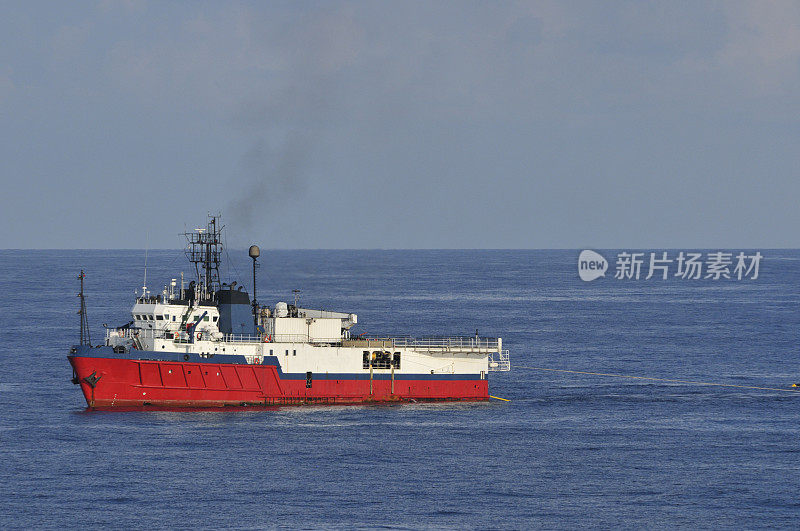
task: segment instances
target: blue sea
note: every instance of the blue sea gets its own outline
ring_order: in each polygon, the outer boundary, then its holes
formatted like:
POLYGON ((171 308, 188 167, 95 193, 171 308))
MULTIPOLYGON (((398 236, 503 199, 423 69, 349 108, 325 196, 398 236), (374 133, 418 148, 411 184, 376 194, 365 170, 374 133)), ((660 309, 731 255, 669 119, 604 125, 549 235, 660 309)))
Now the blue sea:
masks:
MULTIPOLYGON (((501 336, 511 354, 512 372, 490 374, 490 394, 511 400, 468 404, 421 404, 196 411, 89 412, 78 387, 71 384, 67 352, 79 335, 77 274, 84 268, 89 322, 94 343, 101 340, 104 325, 127 323, 134 292, 143 284, 144 252, 139 250, 0 251, 0 289, 3 295, 0 448, 0 528, 229 528, 674 528, 796 528, 800 511, 800 393, 789 392, 800 379, 800 250, 765 250, 756 280, 615 279, 612 272, 590 283, 578 279, 576 251, 264 251, 258 273, 258 300, 263 303, 292 300, 292 289, 299 289, 301 305, 358 313, 357 334, 451 334, 501 336), (774 388, 781 390, 712 386, 538 370, 533 367, 774 388)), ((146 283, 153 292, 189 269, 181 251, 149 251, 146 283)), ((222 279, 250 283, 250 263, 245 251, 229 251, 222 279)), ((618 251, 599 251, 612 262, 618 251)))

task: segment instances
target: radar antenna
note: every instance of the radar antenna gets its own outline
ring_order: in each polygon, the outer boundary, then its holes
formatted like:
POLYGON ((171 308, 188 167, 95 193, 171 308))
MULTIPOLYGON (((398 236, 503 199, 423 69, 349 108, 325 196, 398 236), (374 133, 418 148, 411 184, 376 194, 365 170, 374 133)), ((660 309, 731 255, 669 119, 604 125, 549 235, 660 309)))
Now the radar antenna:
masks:
POLYGON ((219 269, 221 261, 222 247, 221 231, 223 227, 219 225, 219 216, 210 216, 206 228, 199 228, 191 232, 184 233, 187 240, 186 256, 190 262, 194 264, 199 286, 201 300, 211 299, 213 295, 220 287, 220 278, 219 269))

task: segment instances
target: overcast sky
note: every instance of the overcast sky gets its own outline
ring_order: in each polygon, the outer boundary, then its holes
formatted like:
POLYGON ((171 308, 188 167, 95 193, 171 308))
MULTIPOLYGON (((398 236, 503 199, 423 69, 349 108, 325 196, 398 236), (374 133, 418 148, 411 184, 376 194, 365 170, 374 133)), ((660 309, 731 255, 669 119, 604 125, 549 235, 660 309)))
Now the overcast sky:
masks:
POLYGON ((407 2, 3 2, 0 6, 0 102, 1 248, 181 248, 180 231, 203 224, 208 212, 221 212, 234 247, 256 242, 267 248, 711 248, 800 247, 800 2, 407 2))

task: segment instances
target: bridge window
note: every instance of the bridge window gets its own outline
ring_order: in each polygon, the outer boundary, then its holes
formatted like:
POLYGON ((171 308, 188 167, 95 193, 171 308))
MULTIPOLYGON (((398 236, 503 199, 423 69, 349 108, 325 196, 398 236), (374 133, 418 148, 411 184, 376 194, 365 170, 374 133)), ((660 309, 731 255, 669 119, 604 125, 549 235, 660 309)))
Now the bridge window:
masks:
POLYGON ((159 321, 163 320, 163 316, 161 315, 156 315, 156 320, 160 320, 159 321))

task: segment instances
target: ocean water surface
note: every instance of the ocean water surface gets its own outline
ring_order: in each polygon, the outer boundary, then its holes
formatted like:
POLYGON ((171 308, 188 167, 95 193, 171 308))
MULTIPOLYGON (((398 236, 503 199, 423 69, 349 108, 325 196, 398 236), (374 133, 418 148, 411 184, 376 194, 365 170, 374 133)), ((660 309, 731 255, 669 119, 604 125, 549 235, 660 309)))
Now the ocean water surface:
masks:
MULTIPOLYGON (((0 392, 4 405, 0 423, 0 525, 4 528, 50 527, 301 527, 505 528, 640 527, 796 527, 800 512, 800 393, 539 371, 537 367, 788 389, 800 379, 800 250, 765 250, 758 280, 614 280, 611 275, 588 284, 577 278, 577 251, 263 251, 257 298, 263 303, 292 300, 292 289, 301 289, 301 305, 358 313, 357 333, 499 335, 511 353, 512 372, 490 374, 490 393, 511 400, 472 404, 422 404, 197 411, 88 411, 79 388, 70 383, 71 372, 66 356, 79 333, 77 273, 84 268, 92 340, 101 341, 103 324, 127 323, 134 292, 143 282, 144 251, 0 251, 0 288, 3 294, 0 392)), ((181 251, 149 252, 147 282, 153 292, 188 268, 181 251)), ((247 251, 231 251, 222 279, 251 283, 247 251)))

